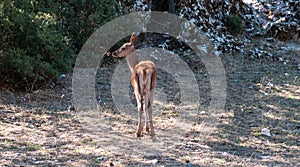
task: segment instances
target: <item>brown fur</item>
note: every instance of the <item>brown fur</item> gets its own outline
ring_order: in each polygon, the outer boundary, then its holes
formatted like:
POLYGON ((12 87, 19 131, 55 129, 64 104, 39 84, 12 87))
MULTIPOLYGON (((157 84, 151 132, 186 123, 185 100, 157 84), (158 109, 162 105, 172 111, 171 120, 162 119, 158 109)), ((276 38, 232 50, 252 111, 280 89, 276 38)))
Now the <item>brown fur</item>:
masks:
POLYGON ((130 42, 126 43, 114 52, 113 51, 112 56, 117 57, 126 57, 128 64, 132 74, 131 81, 133 87, 137 102, 139 115, 137 133, 137 137, 141 137, 142 133, 142 114, 145 113, 145 121, 146 131, 149 132, 151 137, 155 136, 152 117, 152 107, 155 85, 156 87, 157 75, 156 68, 154 63, 150 61, 142 61, 138 63, 137 59, 133 53, 135 52, 134 43, 136 39, 136 35, 133 33, 131 37, 130 42))

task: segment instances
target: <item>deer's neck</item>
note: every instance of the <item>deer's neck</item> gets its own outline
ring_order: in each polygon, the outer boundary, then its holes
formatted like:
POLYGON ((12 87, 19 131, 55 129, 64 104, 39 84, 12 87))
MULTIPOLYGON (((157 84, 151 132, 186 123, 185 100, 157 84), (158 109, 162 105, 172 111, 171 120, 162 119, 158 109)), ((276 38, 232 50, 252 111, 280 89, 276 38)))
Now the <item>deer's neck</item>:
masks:
POLYGON ((134 69, 138 62, 136 55, 136 52, 135 52, 131 54, 130 54, 127 56, 126 57, 127 62, 131 72, 132 74, 134 71, 134 69))

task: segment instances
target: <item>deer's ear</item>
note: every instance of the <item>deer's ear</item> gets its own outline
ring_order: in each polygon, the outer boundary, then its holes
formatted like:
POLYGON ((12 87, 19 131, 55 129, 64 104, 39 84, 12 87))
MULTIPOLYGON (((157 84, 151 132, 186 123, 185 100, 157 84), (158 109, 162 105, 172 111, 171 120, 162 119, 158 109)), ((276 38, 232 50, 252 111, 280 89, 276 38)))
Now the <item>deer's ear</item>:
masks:
POLYGON ((131 44, 134 44, 136 40, 136 34, 134 32, 131 36, 130 41, 131 44))

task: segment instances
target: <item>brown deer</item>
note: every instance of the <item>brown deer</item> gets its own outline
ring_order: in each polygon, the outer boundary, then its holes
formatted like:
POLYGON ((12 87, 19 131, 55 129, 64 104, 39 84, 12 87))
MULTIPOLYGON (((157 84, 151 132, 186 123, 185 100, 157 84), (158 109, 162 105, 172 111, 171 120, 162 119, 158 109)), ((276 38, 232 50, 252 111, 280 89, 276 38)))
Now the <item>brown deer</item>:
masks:
POLYGON ((153 138, 155 134, 153 125, 152 114, 152 107, 155 85, 156 87, 157 75, 156 68, 154 63, 150 61, 142 61, 138 62, 135 52, 134 44, 136 40, 136 35, 134 32, 131 37, 129 42, 124 44, 118 49, 111 54, 109 53, 106 55, 111 55, 114 57, 126 57, 127 62, 132 74, 131 79, 132 86, 133 86, 138 108, 138 127, 136 133, 137 137, 141 137, 143 128, 142 121, 142 117, 143 111, 145 114, 145 127, 147 132, 150 133, 151 138, 153 138), (150 129, 148 128, 150 124, 150 129))

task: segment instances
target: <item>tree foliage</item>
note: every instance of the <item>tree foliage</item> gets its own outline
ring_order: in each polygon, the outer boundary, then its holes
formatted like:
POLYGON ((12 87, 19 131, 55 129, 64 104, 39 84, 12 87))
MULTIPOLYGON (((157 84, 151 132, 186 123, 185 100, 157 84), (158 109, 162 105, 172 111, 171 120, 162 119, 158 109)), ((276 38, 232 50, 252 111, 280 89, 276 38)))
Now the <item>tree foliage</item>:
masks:
POLYGON ((226 18, 225 24, 228 29, 229 33, 230 32, 232 33, 230 34, 237 35, 243 31, 243 27, 242 20, 240 17, 233 15, 228 15, 226 18))
POLYGON ((80 49, 86 40, 96 28, 113 18, 116 15, 114 9, 114 1, 102 0, 84 0, 86 1, 74 0, 67 1, 51 0, 42 1, 36 0, 27 1, 17 0, 4 0, 0 2, 0 36, 1 40, 0 45, 0 87, 7 87, 11 89, 32 90, 38 88, 54 78, 60 73, 70 71, 75 59, 75 53, 78 53, 80 49))

